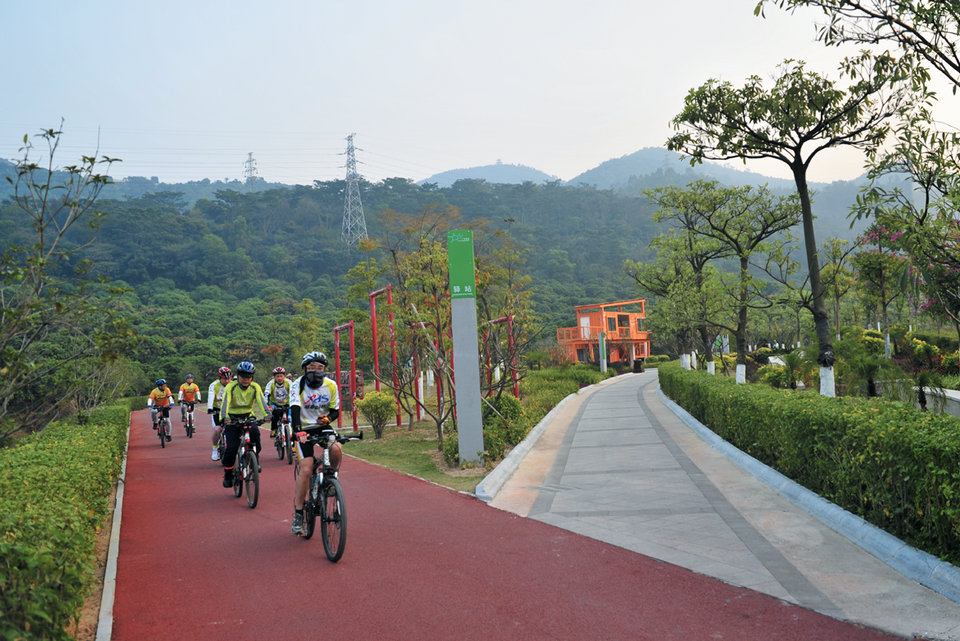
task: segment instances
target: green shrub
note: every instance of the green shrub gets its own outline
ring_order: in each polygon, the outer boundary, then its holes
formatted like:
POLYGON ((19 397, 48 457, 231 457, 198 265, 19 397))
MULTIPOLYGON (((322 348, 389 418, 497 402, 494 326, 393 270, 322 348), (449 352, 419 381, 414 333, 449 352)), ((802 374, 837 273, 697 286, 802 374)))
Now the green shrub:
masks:
MULTIPOLYGON (((614 375, 612 371, 602 374, 596 366, 579 363, 528 371, 520 383, 521 398, 520 403, 522 410, 519 417, 515 417, 514 398, 502 395, 497 405, 499 410, 510 418, 501 425, 493 426, 493 420, 488 418, 484 423, 484 434, 485 460, 491 462, 503 456, 506 449, 520 443, 548 412, 570 394, 577 392, 581 387, 597 383, 614 375)), ((451 432, 450 436, 445 435, 443 447, 445 460, 451 465, 458 465, 460 460, 456 432, 451 432)))
POLYGON ((885 354, 885 340, 883 337, 869 336, 865 334, 861 340, 861 343, 869 354, 885 354))
POLYGON ((357 408, 371 424, 376 439, 382 438, 385 426, 396 414, 396 400, 392 393, 381 391, 373 391, 365 394, 363 398, 357 400, 357 408))
POLYGON ((773 349, 766 347, 760 347, 753 352, 750 356, 757 364, 762 366, 769 364, 769 359, 773 354, 773 349))
POLYGON ((758 371, 756 379, 757 383, 765 384, 775 388, 789 388, 790 384, 789 375, 786 368, 780 365, 764 365, 758 371))
POLYGON ((95 536, 109 514, 109 499, 120 472, 125 449, 129 412, 125 406, 101 408, 90 413, 82 426, 74 422, 59 422, 9 448, 0 451, 0 530, 4 535, 0 542, 0 604, 0 638, 30 640, 69 639, 63 627, 75 619, 93 580, 95 536))
POLYGON ((960 476, 955 465, 960 458, 960 420, 948 415, 917 411, 910 405, 897 402, 852 397, 830 398, 756 385, 735 385, 728 379, 683 370, 673 362, 658 369, 662 390, 710 429, 735 446, 820 495, 916 547, 954 563, 960 561, 960 476))
POLYGON ((527 424, 524 420, 522 405, 520 401, 512 396, 504 394, 498 398, 493 399, 484 419, 483 431, 484 445, 484 459, 489 460, 494 460, 502 458, 507 447, 520 443, 529 431, 527 424))

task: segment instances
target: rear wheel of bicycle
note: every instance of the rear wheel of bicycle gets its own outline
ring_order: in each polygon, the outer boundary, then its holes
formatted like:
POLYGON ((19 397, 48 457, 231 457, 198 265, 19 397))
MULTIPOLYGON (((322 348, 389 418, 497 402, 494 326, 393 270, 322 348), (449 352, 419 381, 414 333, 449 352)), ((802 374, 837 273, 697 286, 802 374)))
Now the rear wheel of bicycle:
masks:
POLYGON ((259 495, 259 474, 256 456, 253 451, 245 453, 244 478, 244 484, 246 489, 248 506, 252 509, 256 507, 259 495))
POLYGON ((321 531, 325 553, 331 562, 338 562, 343 554, 346 542, 347 528, 344 499, 342 489, 337 479, 325 479, 323 493, 320 503, 322 509, 321 518, 321 531))

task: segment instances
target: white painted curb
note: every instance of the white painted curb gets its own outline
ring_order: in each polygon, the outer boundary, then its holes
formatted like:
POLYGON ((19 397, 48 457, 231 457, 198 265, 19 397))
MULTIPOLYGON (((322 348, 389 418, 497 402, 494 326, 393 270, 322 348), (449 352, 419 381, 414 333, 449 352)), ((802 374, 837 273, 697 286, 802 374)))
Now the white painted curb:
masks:
POLYGON ((120 474, 117 483, 117 491, 109 545, 102 592, 100 610, 95 641, 110 641, 112 636, 113 608, 115 598, 117 563, 124 487, 132 417, 131 413, 128 426, 126 446, 120 474))

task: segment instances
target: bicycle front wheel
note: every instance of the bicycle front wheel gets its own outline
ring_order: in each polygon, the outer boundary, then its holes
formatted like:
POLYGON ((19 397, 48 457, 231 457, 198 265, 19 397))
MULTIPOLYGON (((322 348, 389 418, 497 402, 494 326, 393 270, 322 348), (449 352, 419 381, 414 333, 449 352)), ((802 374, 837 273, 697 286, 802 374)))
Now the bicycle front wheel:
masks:
POLYGON ((321 508, 321 531, 325 553, 331 562, 338 562, 343 554, 346 542, 347 526, 344 498, 342 488, 337 479, 325 479, 323 491, 320 502, 321 508))
POLYGON ((241 457, 237 456, 233 470, 233 488, 235 497, 240 498, 243 492, 243 465, 241 457))
POLYGON ((157 433, 158 433, 162 449, 165 448, 165 444, 166 442, 164 424, 162 420, 158 421, 158 426, 157 433))
POLYGON ((286 445, 287 464, 290 465, 294 463, 293 450, 293 441, 289 423, 282 425, 282 427, 284 434, 283 438, 286 445))
POLYGON ((251 451, 245 454, 245 463, 243 472, 244 484, 246 489, 248 506, 252 509, 256 507, 259 495, 259 475, 257 462, 255 453, 251 451))
POLYGON ((284 438, 282 434, 278 432, 275 438, 275 446, 277 450, 278 460, 282 460, 285 456, 286 443, 284 438))

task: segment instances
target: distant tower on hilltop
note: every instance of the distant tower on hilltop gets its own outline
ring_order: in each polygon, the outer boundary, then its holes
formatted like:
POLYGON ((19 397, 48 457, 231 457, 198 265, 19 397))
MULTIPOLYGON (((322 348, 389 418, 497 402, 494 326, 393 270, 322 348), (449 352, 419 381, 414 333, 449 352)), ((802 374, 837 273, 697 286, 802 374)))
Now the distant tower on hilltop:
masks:
POLYGON ((257 173, 256 162, 253 157, 252 152, 248 152, 248 159, 244 162, 244 170, 243 174, 245 183, 250 183, 254 181, 258 178, 257 173))
POLYGON ((350 134, 346 139, 348 143, 347 148, 346 176, 347 190, 344 208, 344 215, 342 223, 341 240, 351 248, 356 248, 360 239, 367 238, 367 234, 359 187, 359 175, 357 171, 353 138, 355 134, 350 134))

